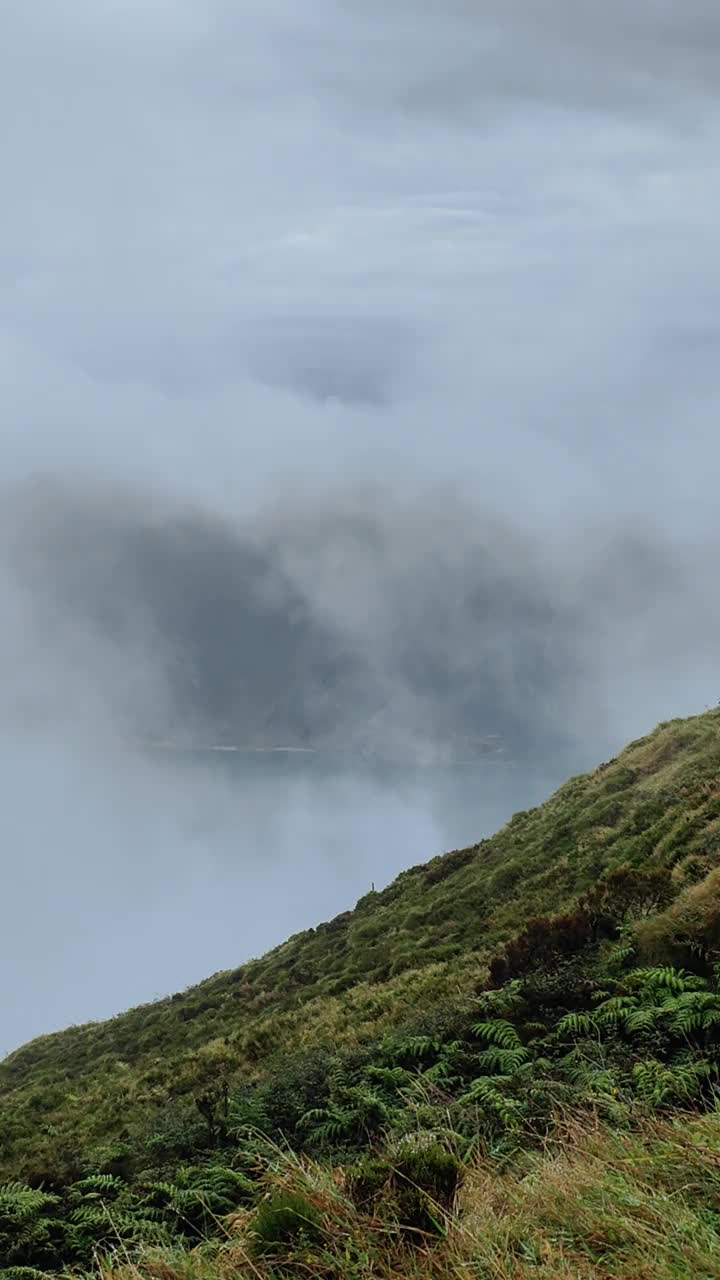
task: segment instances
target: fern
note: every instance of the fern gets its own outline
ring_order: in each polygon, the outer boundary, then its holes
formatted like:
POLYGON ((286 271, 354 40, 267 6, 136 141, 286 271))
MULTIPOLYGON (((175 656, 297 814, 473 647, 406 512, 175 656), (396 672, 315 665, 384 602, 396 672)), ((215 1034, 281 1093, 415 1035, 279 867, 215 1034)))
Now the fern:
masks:
POLYGON ((570 1012, 559 1019, 556 1028, 561 1035, 569 1034, 573 1036, 587 1036, 598 1030, 598 1025, 592 1015, 574 1012, 570 1012))
POLYGON ((594 1018, 595 1024, 601 1029, 612 1029, 622 1025, 626 1016, 636 1010, 638 1006, 637 998, 629 995, 618 995, 602 1002, 595 1011, 594 1018))
POLYGON ((624 1013, 621 1020, 623 1028, 628 1034, 633 1035, 652 1030, 660 1021, 663 1011, 661 1007, 641 1007, 624 1013))
POLYGON ((426 1035, 416 1035, 406 1039, 392 1049, 393 1060, 406 1058, 418 1059, 432 1053, 439 1053, 442 1047, 442 1042, 436 1038, 426 1035))
POLYGON ((30 1221, 34 1218, 43 1210, 57 1204, 59 1199, 55 1196, 37 1189, 31 1188, 20 1182, 11 1182, 0 1186, 0 1221, 4 1217, 20 1224, 30 1221))
POLYGON ((441 1058, 433 1065, 421 1073, 421 1079, 428 1082, 433 1085, 440 1085, 449 1088, 458 1082, 460 1078, 456 1073, 451 1062, 444 1058, 441 1058))
POLYGON ((630 941, 621 941, 611 949, 604 965, 608 971, 613 973, 621 969, 632 957, 635 954, 636 948, 634 943, 630 941))
POLYGON ((38 1189, 31 1188, 19 1182, 11 1182, 0 1186, 0 1262, 8 1266, 21 1266, 33 1263, 52 1251, 52 1233, 55 1221, 51 1215, 59 1203, 57 1197, 38 1189))
POLYGON ((637 1094, 644 1101, 654 1106, 660 1106, 667 1102, 678 1100, 686 1101, 696 1097, 703 1081, 711 1077, 716 1070, 713 1064, 704 1059, 666 1064, 653 1059, 634 1064, 632 1074, 637 1094))
POLYGON ((409 1083, 414 1077, 412 1072, 400 1066, 388 1067, 371 1065, 366 1072, 367 1077, 381 1085, 385 1085, 391 1089, 398 1091, 409 1083))
POLYGON ((515 978, 504 983, 502 987, 480 993, 477 999, 477 1009, 491 1019, 499 1017, 507 1018, 519 1012, 524 1006, 523 982, 515 978))
POLYGON ((507 1082, 502 1076, 498 1077, 479 1077, 472 1084, 470 1088, 459 1100, 462 1104, 471 1103, 480 1104, 491 1112, 499 1119, 506 1130, 513 1130, 519 1127, 521 1110, 519 1102, 515 1099, 507 1097, 498 1086, 507 1082))
POLYGON ((641 968, 633 970, 628 976, 628 981, 635 985, 639 985, 649 991, 660 989, 665 989, 676 994, 683 992, 702 980, 697 978, 683 970, 668 966, 653 968, 641 968))
POLYGON ((585 1100, 591 1100, 598 1097, 607 1097, 614 1096, 618 1093, 617 1078, 614 1072, 606 1067, 585 1059, 570 1060, 570 1054, 563 1062, 568 1078, 573 1086, 579 1091, 585 1100))
POLYGON ((0 1269, 0 1280, 48 1280, 47 1272, 38 1269, 32 1266, 24 1265, 14 1265, 0 1269))
POLYGON ((256 1188, 253 1183, 243 1172, 218 1164, 211 1164, 190 1170, 189 1188, 191 1193, 203 1197, 206 1202, 210 1204, 214 1212, 225 1213, 237 1207, 238 1200, 253 1194, 256 1188))
POLYGON ((329 1066, 328 1075, 329 1084, 331 1093, 340 1093, 347 1087, 348 1083, 347 1067, 340 1057, 336 1057, 331 1062, 329 1066))
MULTIPOLYGON (((160 1198, 162 1205, 184 1208, 193 1203, 194 1195, 193 1191, 175 1183, 159 1181, 143 1184, 142 1189, 144 1194, 143 1203, 146 1208, 151 1205, 160 1198)), ((182 1172, 178 1171, 176 1175, 178 1182, 181 1180, 182 1172)))
POLYGON ((111 1174, 98 1173, 87 1177, 77 1182, 73 1183, 70 1189, 71 1194, 76 1194, 83 1196, 96 1194, 105 1196, 110 1193, 118 1195, 125 1187, 123 1180, 111 1174))
POLYGON ((318 1108, 308 1111, 301 1119, 300 1124, 309 1131, 309 1136, 317 1143, 324 1145, 330 1143, 335 1143, 351 1135, 355 1124, 355 1115, 348 1109, 335 1109, 318 1108))
POLYGON ((379 1131, 389 1118, 389 1108, 380 1094, 363 1085, 345 1086, 337 1098, 332 1098, 326 1107, 311 1109, 302 1116, 300 1123, 315 1142, 324 1143, 360 1137, 366 1138, 379 1131))
POLYGON ((472 1027, 473 1035, 503 1049, 514 1050, 522 1049, 522 1045, 516 1029, 510 1022, 501 1019, 481 1021, 472 1027))
POLYGON ((720 997, 709 991, 686 991, 675 1000, 670 1010, 671 1016, 669 1026, 672 1032, 678 1036, 705 1035, 720 1025, 720 997))
POLYGON ((477 1060, 478 1065, 492 1074, 512 1075, 528 1062, 528 1052, 522 1046, 514 1049, 506 1049, 494 1046, 480 1053, 477 1060))
POLYGON ((142 1216, 136 1210, 93 1204, 78 1207, 69 1214, 68 1239, 77 1254, 89 1256, 100 1246, 111 1246, 123 1243, 168 1244, 171 1238, 166 1227, 150 1218, 142 1216))

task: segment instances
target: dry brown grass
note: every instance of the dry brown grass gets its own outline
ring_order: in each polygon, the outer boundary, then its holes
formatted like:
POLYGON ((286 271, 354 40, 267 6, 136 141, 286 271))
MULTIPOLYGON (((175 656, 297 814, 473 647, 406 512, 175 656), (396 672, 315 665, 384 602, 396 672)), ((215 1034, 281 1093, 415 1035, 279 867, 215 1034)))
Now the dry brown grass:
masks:
POLYGON ((720 868, 715 867, 698 883, 686 889, 668 909, 639 923, 637 930, 637 941, 638 953, 645 962, 652 963, 682 951, 683 947, 695 945, 708 948, 717 944, 720 939, 720 868))
POLYGON ((288 1156, 267 1185, 268 1195, 279 1190, 305 1197, 320 1219, 319 1241, 267 1257, 258 1256, 253 1237, 253 1211, 235 1215, 229 1221, 227 1242, 171 1255, 148 1254, 134 1263, 121 1259, 102 1268, 102 1280, 279 1280, 286 1276, 324 1280, 716 1280, 720 1275, 720 1112, 653 1123, 639 1132, 611 1132, 592 1120, 566 1119, 543 1151, 519 1155, 506 1173, 488 1159, 469 1168, 453 1214, 447 1217, 444 1239, 418 1238, 410 1245, 381 1213, 375 1217, 357 1210, 347 1195, 342 1174, 288 1156))

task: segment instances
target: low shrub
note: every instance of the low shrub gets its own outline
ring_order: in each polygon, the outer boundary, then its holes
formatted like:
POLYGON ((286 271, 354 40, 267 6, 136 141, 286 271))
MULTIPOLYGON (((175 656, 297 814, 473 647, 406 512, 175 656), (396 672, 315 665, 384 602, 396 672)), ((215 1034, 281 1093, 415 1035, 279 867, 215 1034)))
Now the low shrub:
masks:
POLYGON ((320 1213, 308 1198, 299 1192, 278 1188, 258 1206, 251 1221, 250 1230, 254 1253, 259 1257, 265 1257, 284 1252, 291 1248, 322 1243, 322 1222, 320 1213))
POLYGON ((391 1219, 405 1235, 437 1235, 443 1233, 445 1216, 451 1209, 461 1178, 463 1167, 459 1159, 437 1142, 413 1145, 407 1141, 394 1155, 365 1157, 349 1174, 349 1188, 352 1199, 360 1207, 373 1210, 381 1205, 383 1214, 391 1219))

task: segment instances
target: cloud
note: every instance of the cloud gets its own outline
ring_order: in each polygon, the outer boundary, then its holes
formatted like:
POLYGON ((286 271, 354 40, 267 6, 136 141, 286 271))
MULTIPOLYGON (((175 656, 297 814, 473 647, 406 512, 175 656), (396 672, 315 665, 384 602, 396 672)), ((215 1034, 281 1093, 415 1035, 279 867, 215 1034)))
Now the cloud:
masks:
POLYGON ((598 7, 589 0, 491 1, 480 10, 469 0, 456 0, 419 7, 416 0, 400 0, 389 14, 378 1, 345 0, 325 7, 306 46, 314 50, 313 70, 322 84, 366 107, 438 117, 488 119, 497 111, 515 111, 531 104, 622 113, 628 110, 669 111, 689 121, 689 99, 710 95, 717 75, 720 27, 716 8, 707 0, 692 0, 682 11, 668 3, 643 0, 629 9, 619 0, 598 7), (347 25, 336 22, 340 10, 347 25))
POLYGON ((2 399, 0 758, 10 785, 1 842, 15 894, 3 937, 8 965, 35 931, 32 973, 8 1022, 7 1041, 174 986, 260 949, 440 847, 480 835, 510 810, 660 718, 712 703, 720 616, 715 578, 717 441, 716 98, 720 20, 716 5, 547 0, 381 6, 376 0, 150 1, 70 0, 65 4, 6 2, 0 56, 3 198, 0 262, 0 392, 2 399), (525 762, 521 772, 405 778, 314 772, 237 774, 151 759, 132 744, 157 732, 235 732, 241 723, 247 736, 280 732, 333 744, 378 742, 437 761, 456 741, 497 732, 525 762), (289 876, 295 889, 287 912, 277 885, 289 876))

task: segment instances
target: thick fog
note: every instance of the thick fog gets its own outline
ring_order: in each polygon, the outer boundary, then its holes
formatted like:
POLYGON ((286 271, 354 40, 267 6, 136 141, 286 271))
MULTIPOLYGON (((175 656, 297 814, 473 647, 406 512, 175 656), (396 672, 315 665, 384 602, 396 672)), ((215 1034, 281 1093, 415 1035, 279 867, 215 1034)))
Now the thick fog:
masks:
POLYGON ((0 1054, 28 1037, 166 993, 245 959, 342 909, 407 866, 480 836, 661 719, 700 711, 720 698, 717 482, 720 336, 717 238, 720 10, 708 0, 609 0, 437 0, 127 0, 5 1, 0 18, 0 120, 3 198, 0 213, 0 855, 2 863, 0 1054))

